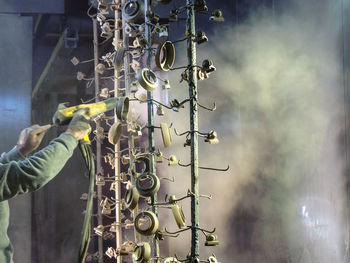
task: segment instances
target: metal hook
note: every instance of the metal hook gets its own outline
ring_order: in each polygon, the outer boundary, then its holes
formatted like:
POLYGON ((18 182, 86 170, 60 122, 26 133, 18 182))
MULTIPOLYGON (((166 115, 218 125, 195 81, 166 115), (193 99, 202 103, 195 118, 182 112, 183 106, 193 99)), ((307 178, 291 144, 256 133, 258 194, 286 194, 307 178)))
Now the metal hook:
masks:
POLYGON ((160 240, 164 239, 163 238, 163 236, 171 237, 175 238, 179 236, 179 234, 170 234, 165 232, 165 230, 161 229, 162 230, 158 230, 156 233, 157 238, 160 240))
MULTIPOLYGON (((229 164, 227 167, 227 168, 222 169, 220 168, 204 167, 200 166, 197 168, 207 170, 220 171, 224 172, 229 170, 230 168, 229 164)), ((181 164, 179 160, 179 162, 178 165, 182 167, 188 167, 192 164, 191 163, 187 164, 181 164)))
POLYGON ((229 170, 230 168, 229 164, 227 167, 228 168, 222 169, 218 168, 204 167, 199 166, 199 169, 212 170, 216 171, 220 171, 224 172, 229 170))
POLYGON ((175 180, 174 176, 171 178, 165 177, 161 177, 158 179, 162 180, 166 180, 171 182, 175 182, 175 180))
POLYGON ((166 227, 165 230, 165 232, 172 235, 178 234, 182 232, 190 230, 191 228, 192 227, 188 226, 184 229, 173 232, 168 231, 166 227))
POLYGON ((190 131, 187 131, 180 134, 177 132, 176 128, 174 128, 174 131, 177 136, 181 136, 191 133, 190 131))
POLYGON ((144 103, 151 102, 155 103, 156 107, 158 105, 160 105, 168 109, 172 110, 174 108, 172 107, 171 107, 160 102, 154 99, 151 99, 141 100, 138 98, 137 98, 135 93, 133 94, 134 98, 135 99, 128 99, 131 101, 139 101, 140 103, 144 103))
POLYGON ((203 229, 199 227, 193 227, 196 229, 200 231, 202 231, 202 232, 206 237, 206 234, 204 233, 211 234, 215 233, 216 229, 215 227, 212 231, 211 231, 203 229))
POLYGON ((200 107, 209 111, 215 111, 216 109, 216 102, 213 103, 213 108, 209 108, 202 105, 198 102, 197 101, 197 105, 200 107))

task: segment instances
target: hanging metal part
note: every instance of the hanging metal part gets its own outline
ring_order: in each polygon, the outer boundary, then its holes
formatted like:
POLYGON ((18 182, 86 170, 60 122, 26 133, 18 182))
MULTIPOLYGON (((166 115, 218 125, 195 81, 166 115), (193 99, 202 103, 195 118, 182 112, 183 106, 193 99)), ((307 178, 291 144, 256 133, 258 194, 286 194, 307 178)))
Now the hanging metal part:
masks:
POLYGON ((164 71, 169 71, 172 67, 174 63, 175 59, 175 48, 172 42, 171 41, 167 41, 157 47, 157 50, 155 60, 157 67, 164 71))
POLYGON ((113 31, 110 26, 109 22, 105 22, 101 27, 101 32, 100 36, 104 38, 109 38, 113 36, 113 31))
POLYGON ((126 208, 132 210, 137 206, 139 199, 139 193, 136 188, 132 187, 131 188, 126 190, 124 197, 124 201, 126 208))
POLYGON ((160 185, 160 181, 158 177, 156 175, 143 173, 136 178, 136 188, 139 193, 144 197, 151 197, 158 192, 160 185))
POLYGON ((164 116, 165 115, 162 105, 158 105, 157 108, 157 115, 160 116, 164 116))
POLYGON ((128 22, 136 23, 143 19, 144 12, 144 8, 145 8, 143 3, 141 0, 139 1, 135 0, 131 0, 126 3, 123 8, 122 13, 123 18, 128 22))
POLYGON ((171 88, 170 83, 170 81, 168 80, 164 80, 164 82, 162 86, 163 89, 170 89, 171 88))
POLYGON ((150 211, 143 211, 138 214, 135 218, 134 223, 136 231, 142 235, 146 236, 150 236, 156 233, 158 229, 159 225, 159 222, 157 217, 156 214, 150 211))
POLYGON ((141 86, 146 90, 149 91, 154 91, 158 85, 158 80, 155 74, 151 69, 147 68, 142 68, 144 69, 139 70, 136 75, 136 78, 141 86))
POLYGON ((171 145, 172 141, 172 137, 171 135, 169 126, 165 123, 160 123, 161 131, 164 147, 169 147, 171 145))
POLYGON ((147 242, 141 242, 143 243, 138 243, 136 246, 133 254, 132 257, 134 263, 148 263, 151 258, 151 248, 149 243, 147 242))
POLYGON ((138 90, 137 83, 136 81, 133 81, 130 86, 130 92, 135 94, 138 90))
POLYGON ((124 57, 125 53, 125 48, 121 47, 122 48, 118 48, 114 56, 113 63, 114 67, 119 70, 120 70, 123 64, 124 57))
POLYGON ((116 114, 119 120, 125 121, 129 112, 129 98, 127 97, 121 97, 118 102, 116 106, 116 114))
POLYGON ((116 145, 119 141, 122 134, 122 130, 123 128, 121 123, 119 123, 115 122, 110 128, 108 134, 108 140, 110 144, 116 145))
POLYGON ((208 234, 207 236, 206 234, 206 239, 205 246, 218 246, 219 244, 219 242, 216 235, 212 234, 208 234))
POLYGON ((219 22, 224 22, 225 20, 223 16, 223 14, 221 10, 217 9, 212 13, 212 14, 209 19, 210 21, 219 22))
POLYGON ((196 34, 194 41, 199 45, 203 43, 208 42, 208 38, 205 33, 206 32, 201 31, 197 31, 196 34))
MULTIPOLYGON (((206 1, 204 0, 195 0, 194 3, 194 10, 197 12, 204 12, 208 11, 208 6, 207 8, 206 1)), ((187 5, 189 5, 188 2, 187 5)))
POLYGON ((210 59, 205 59, 202 63, 202 70, 207 73, 210 73, 216 70, 216 68, 213 64, 212 60, 210 59))
POLYGON ((183 208, 176 204, 175 203, 172 207, 172 212, 177 225, 178 225, 179 228, 182 229, 186 227, 185 217, 182 209, 183 208))
POLYGON ((108 7, 108 6, 105 0, 98 0, 98 6, 97 8, 101 14, 105 15, 109 14, 108 7))

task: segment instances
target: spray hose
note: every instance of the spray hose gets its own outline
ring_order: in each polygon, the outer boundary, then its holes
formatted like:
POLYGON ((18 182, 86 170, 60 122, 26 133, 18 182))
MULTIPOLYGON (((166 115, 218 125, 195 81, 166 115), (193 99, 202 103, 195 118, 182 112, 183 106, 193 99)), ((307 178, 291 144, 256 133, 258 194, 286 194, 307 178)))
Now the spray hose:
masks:
POLYGON ((81 235, 81 241, 78 258, 78 263, 84 263, 86 257, 90 242, 91 230, 91 222, 93 206, 94 188, 95 168, 91 145, 89 140, 79 140, 79 148, 89 172, 89 181, 88 198, 86 206, 86 211, 84 219, 83 227, 81 235))

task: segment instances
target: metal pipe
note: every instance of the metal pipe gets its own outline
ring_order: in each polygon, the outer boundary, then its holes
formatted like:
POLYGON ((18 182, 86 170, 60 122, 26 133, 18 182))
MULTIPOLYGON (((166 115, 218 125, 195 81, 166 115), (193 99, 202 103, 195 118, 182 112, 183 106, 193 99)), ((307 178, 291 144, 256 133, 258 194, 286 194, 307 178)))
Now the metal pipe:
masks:
MULTIPOLYGON (((93 19, 93 35, 94 57, 94 64, 95 68, 99 62, 98 47, 98 24, 96 19, 93 19)), ((101 174, 102 172, 101 159, 102 159, 101 152, 101 142, 98 140, 96 140, 96 168, 97 174, 101 174)), ((97 186, 98 207, 97 212, 98 210, 97 222, 98 220, 98 225, 102 225, 103 221, 101 209, 100 202, 102 199, 102 186, 97 186)), ((100 93, 99 82, 100 78, 98 73, 96 70, 94 71, 95 95, 95 101, 98 102, 99 98, 98 94, 100 93)), ((98 237, 98 261, 99 263, 103 263, 103 241, 102 237, 98 237)), ((100 126, 100 121, 96 121, 96 128, 97 130, 100 126)))
MULTIPOLYGON (((145 38, 149 45, 146 49, 146 63, 148 68, 152 69, 152 25, 150 20, 148 16, 151 12, 151 5, 150 0, 145 0, 145 38)), ((153 92, 147 92, 148 108, 148 130, 149 150, 150 154, 155 152, 154 126, 154 120, 153 97, 153 92)), ((159 257, 160 253, 159 248, 159 240, 155 235, 154 242, 154 255, 157 263, 159 262, 159 257)), ((150 163, 150 172, 156 175, 155 155, 151 154, 150 163)), ((152 211, 158 216, 158 206, 152 206, 152 211)), ((157 193, 152 198, 152 204, 157 203, 157 193)))
MULTIPOLYGON (((115 215, 115 221, 117 226, 116 233, 116 248, 120 248, 122 244, 122 238, 121 215, 122 204, 121 193, 121 180, 119 176, 120 174, 120 143, 115 145, 116 156, 115 161, 115 180, 116 185, 115 194, 116 204, 115 215)), ((123 46, 123 42, 120 38, 120 33, 121 28, 118 28, 119 22, 121 18, 120 10, 118 8, 115 12, 115 32, 113 42, 114 47, 116 51, 123 46)), ((115 78, 114 83, 114 94, 116 98, 121 95, 119 91, 120 85, 119 79, 120 73, 120 69, 115 64, 114 73, 115 78)), ((118 263, 122 263, 122 258, 120 254, 116 258, 118 263)), ((115 122, 118 122, 117 117, 115 112, 115 122)))
POLYGON ((199 223, 199 193, 198 170, 198 133, 194 132, 198 130, 198 105, 197 78, 196 55, 196 45, 194 41, 195 35, 195 19, 194 0, 186 0, 187 8, 187 32, 189 37, 187 43, 187 48, 189 71, 189 87, 190 107, 190 120, 191 142, 191 190, 193 194, 191 197, 191 223, 192 227, 191 229, 192 233, 191 244, 191 262, 196 262, 199 257, 199 235, 198 231, 199 223))

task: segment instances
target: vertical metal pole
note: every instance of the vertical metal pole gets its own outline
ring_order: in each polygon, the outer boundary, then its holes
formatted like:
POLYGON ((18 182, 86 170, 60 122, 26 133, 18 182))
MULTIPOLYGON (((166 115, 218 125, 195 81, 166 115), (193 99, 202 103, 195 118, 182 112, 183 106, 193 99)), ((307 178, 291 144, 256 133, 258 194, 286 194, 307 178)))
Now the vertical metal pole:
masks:
MULTIPOLYGON (((126 96, 130 95, 130 57, 128 52, 124 57, 124 80, 126 96)), ((128 140, 129 154, 130 160, 130 164, 134 158, 133 151, 132 149, 135 147, 135 142, 134 138, 132 134, 128 134, 128 140)), ((125 32, 124 28, 125 29, 126 22, 123 18, 122 20, 123 28, 123 42, 124 48, 128 49, 129 45, 129 37, 125 32)), ((136 242, 139 243, 141 242, 141 236, 134 228, 134 237, 136 242)), ((133 218, 135 218, 135 214, 138 214, 139 209, 138 204, 132 212, 133 218)), ((122 0, 122 6, 124 6, 126 2, 126 0, 122 0)), ((132 178, 132 182, 134 185, 135 181, 134 178, 132 178)))
POLYGON ((191 224, 192 228, 191 251, 191 259, 193 263, 199 256, 199 240, 198 236, 199 218, 199 195, 198 172, 198 134, 195 132, 198 131, 198 108, 197 101, 198 97, 197 88, 197 79, 196 56, 196 45, 194 41, 195 33, 195 19, 194 0, 186 0, 187 8, 187 31, 188 35, 187 48, 189 72, 189 85, 190 107, 190 120, 191 142, 191 190, 193 194, 191 197, 191 224))
MULTIPOLYGON (((148 106, 148 133, 149 147, 149 151, 151 155, 150 171, 152 174, 156 174, 155 157, 153 153, 155 152, 154 126, 154 115, 153 100, 152 102, 153 96, 152 92, 147 92, 148 106)), ((151 5, 150 0, 145 0, 145 25, 146 23, 145 32, 145 38, 148 42, 151 45, 147 47, 146 52, 146 62, 148 68, 152 69, 152 26, 150 21, 148 15, 151 11, 151 5)), ((156 236, 154 239, 154 255, 157 259, 156 262, 159 262, 159 241, 156 236)), ((157 206, 152 206, 152 211, 158 216, 158 210, 157 206)), ((152 202, 153 204, 157 203, 157 193, 152 198, 152 202)))
MULTIPOLYGON (((98 47, 98 27, 97 20, 93 18, 93 34, 94 56, 94 64, 95 68, 99 62, 98 47)), ((96 140, 96 169, 97 173, 95 174, 102 174, 101 157, 102 159, 101 152, 101 142, 98 140, 96 140)), ((102 215, 101 210, 100 203, 102 199, 102 186, 97 186, 97 194, 98 200, 97 205, 98 209, 98 225, 102 225, 103 223, 102 215)), ((98 96, 100 92, 99 83, 100 80, 99 75, 96 71, 94 71, 95 93, 95 102, 99 101, 99 97, 98 96)), ((99 263, 103 263, 103 241, 102 237, 98 236, 98 261, 99 263)), ((96 121, 96 128, 97 130, 100 126, 100 121, 96 121)))
MULTIPOLYGON (((115 180, 116 186, 115 197, 116 201, 115 214, 115 221, 117 225, 116 232, 116 248, 120 248, 122 244, 122 237, 121 214, 121 208, 122 210, 121 201, 122 203, 121 196, 121 189, 120 166, 120 153, 119 155, 120 147, 120 143, 116 144, 114 149, 117 153, 115 156, 115 180)), ((123 43, 120 38, 121 34, 121 28, 118 28, 120 23, 119 22, 121 18, 120 10, 118 8, 115 12, 115 29, 114 40, 113 44, 115 48, 115 51, 122 47, 123 43)), ((120 70, 115 65, 114 72, 114 93, 115 97, 120 96, 119 88, 120 88, 119 78, 120 74, 120 70)), ((121 255, 117 255, 117 263, 121 263, 122 259, 121 255)), ((115 112, 115 122, 118 122, 117 117, 115 112)))

